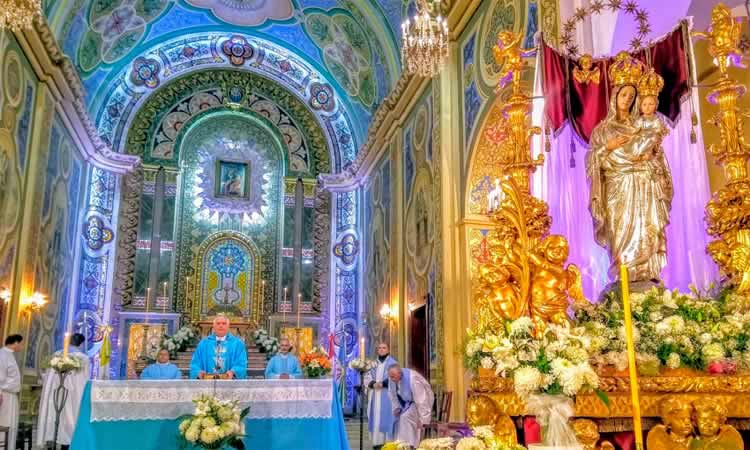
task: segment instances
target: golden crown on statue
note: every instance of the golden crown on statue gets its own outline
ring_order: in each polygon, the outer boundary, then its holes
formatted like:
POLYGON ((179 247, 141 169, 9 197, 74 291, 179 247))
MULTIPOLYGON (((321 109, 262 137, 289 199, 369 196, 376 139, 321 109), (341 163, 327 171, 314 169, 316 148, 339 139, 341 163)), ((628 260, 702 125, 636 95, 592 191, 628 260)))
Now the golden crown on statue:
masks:
POLYGON ((641 62, 631 57, 628 53, 623 51, 617 54, 614 62, 610 67, 608 72, 611 84, 614 86, 629 85, 636 86, 643 75, 644 69, 644 64, 641 62))
POLYGON ((641 78, 638 82, 637 89, 639 97, 654 96, 658 96, 664 85, 664 79, 651 68, 641 78))

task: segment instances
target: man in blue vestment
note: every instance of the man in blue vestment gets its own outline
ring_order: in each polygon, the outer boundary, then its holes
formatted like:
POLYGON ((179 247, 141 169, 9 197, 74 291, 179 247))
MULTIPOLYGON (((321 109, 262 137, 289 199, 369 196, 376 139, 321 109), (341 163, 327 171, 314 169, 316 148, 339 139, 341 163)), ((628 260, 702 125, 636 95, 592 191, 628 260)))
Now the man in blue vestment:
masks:
POLYGON ((284 379, 295 378, 300 378, 302 374, 297 357, 289 353, 291 346, 289 341, 286 337, 282 337, 279 342, 279 353, 270 359, 266 368, 265 373, 266 378, 284 379))
POLYGON ((170 380, 181 379, 182 377, 180 369, 169 361, 170 356, 169 351, 165 349, 161 349, 157 355, 157 362, 146 367, 143 371, 140 378, 143 380, 170 380))
POLYGON ((226 316, 220 315, 213 320, 212 333, 200 341, 192 358, 190 370, 190 379, 246 379, 247 363, 247 349, 244 343, 238 338, 229 333, 229 320, 226 316))
POLYGON ((389 348, 386 343, 382 342, 377 345, 377 366, 370 370, 365 379, 370 390, 370 395, 368 413, 368 427, 370 434, 372 443, 375 450, 380 449, 385 443, 393 440, 393 430, 395 421, 388 391, 389 386, 388 369, 392 366, 398 363, 389 353, 389 348))

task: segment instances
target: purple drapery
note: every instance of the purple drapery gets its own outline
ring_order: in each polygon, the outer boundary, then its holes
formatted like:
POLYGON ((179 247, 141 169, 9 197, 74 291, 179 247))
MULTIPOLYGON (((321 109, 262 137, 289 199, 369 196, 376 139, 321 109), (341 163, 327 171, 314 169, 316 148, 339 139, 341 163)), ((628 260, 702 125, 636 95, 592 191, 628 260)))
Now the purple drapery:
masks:
MULTIPOLYGON (((705 231, 704 208, 711 196, 705 154, 700 127, 696 128, 698 140, 696 144, 690 144, 690 107, 687 101, 682 104, 682 113, 664 141, 663 145, 673 178, 674 192, 670 221, 667 231, 667 266, 661 274, 666 287, 686 292, 690 284, 703 289, 718 276, 716 266, 704 250, 709 240, 705 231)), ((546 160, 543 166, 536 171, 532 180, 534 194, 545 200, 549 205, 549 212, 553 219, 551 232, 565 236, 570 244, 569 262, 577 264, 582 273, 584 292, 589 300, 596 300, 602 290, 609 282, 607 273, 609 258, 607 251, 594 241, 592 218, 588 209, 589 197, 589 185, 586 177, 584 160, 587 149, 579 139, 571 136, 570 126, 566 124, 559 134, 551 139, 551 153, 544 153, 546 160), (576 163, 572 168, 570 162, 572 149, 576 163)), ((534 101, 533 117, 535 123, 539 123, 544 106, 542 98, 534 101)), ((544 136, 534 139, 534 153, 541 153, 544 136)), ((541 95, 541 84, 537 74, 535 95, 541 95)))

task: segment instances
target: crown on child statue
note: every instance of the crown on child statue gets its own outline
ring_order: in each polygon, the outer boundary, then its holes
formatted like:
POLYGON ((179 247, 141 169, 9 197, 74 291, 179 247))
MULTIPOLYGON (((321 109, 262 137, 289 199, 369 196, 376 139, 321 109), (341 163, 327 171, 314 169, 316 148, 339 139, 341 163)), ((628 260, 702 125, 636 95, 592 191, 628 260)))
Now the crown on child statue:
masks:
POLYGON ((608 72, 611 84, 615 86, 629 85, 636 86, 644 71, 644 66, 642 62, 631 57, 628 53, 623 51, 617 54, 614 62, 610 67, 608 72))
POLYGON ((664 79, 651 68, 646 73, 639 81, 637 87, 639 97, 654 96, 657 98, 664 85, 664 79))

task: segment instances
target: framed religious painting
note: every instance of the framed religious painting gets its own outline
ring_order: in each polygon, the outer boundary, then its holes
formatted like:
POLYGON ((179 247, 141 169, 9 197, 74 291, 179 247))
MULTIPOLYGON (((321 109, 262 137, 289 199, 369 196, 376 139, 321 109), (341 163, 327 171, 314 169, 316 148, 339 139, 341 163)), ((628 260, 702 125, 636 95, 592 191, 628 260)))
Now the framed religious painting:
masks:
POLYGON ((249 188, 250 172, 251 168, 249 162, 234 161, 217 159, 216 163, 215 184, 215 190, 214 194, 216 198, 224 198, 249 199, 249 188))

